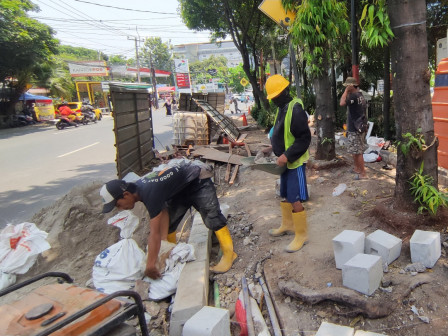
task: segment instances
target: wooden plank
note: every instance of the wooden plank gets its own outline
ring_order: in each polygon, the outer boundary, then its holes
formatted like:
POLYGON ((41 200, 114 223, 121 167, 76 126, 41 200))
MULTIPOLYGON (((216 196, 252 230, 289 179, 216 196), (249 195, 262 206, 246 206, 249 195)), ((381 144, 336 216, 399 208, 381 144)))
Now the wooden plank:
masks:
POLYGON ((238 138, 236 142, 243 142, 245 138, 246 138, 248 134, 246 133, 242 133, 244 134, 241 134, 238 138))
POLYGON ((244 144, 246 151, 248 155, 248 156, 252 156, 250 148, 247 144, 244 144))
POLYGON ((235 164, 232 176, 229 182, 229 184, 233 184, 237 175, 239 168, 239 167, 240 166, 236 165, 235 164))
POLYGON ((194 151, 193 154, 195 156, 203 156, 204 159, 207 159, 215 161, 234 164, 241 165, 241 159, 245 157, 233 154, 224 153, 214 149, 202 147, 194 151))
POLYGON ((225 176, 225 181, 228 182, 229 182, 230 177, 231 167, 232 166, 229 162, 227 165, 226 175, 225 176))

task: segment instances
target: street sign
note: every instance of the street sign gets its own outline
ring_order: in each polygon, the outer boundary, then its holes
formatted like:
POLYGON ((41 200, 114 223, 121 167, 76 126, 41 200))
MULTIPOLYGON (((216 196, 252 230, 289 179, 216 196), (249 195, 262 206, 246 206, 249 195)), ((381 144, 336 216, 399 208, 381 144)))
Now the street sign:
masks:
POLYGON ((264 0, 259 6, 258 8, 269 17, 274 21, 285 29, 288 29, 290 25, 291 25, 295 18, 295 13, 291 12, 292 11, 287 11, 283 8, 281 0, 264 0))
POLYGON ((240 84, 245 87, 246 86, 249 84, 248 80, 247 80, 244 78, 243 77, 240 81, 240 84))
POLYGON ((108 72, 106 64, 104 61, 79 61, 75 62, 67 62, 69 67, 69 71, 72 77, 93 76, 108 76, 108 72))

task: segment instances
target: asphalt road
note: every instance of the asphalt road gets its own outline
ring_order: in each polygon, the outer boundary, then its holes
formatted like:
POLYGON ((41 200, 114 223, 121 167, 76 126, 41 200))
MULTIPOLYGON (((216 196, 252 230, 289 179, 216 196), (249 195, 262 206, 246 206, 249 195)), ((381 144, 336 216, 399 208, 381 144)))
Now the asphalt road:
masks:
MULTIPOLYGON (((35 125, 18 128, 0 130, 0 229, 9 223, 15 224, 30 220, 32 216, 42 208, 48 206, 71 190, 74 186, 91 181, 98 180, 106 181, 117 176, 115 159, 116 153, 114 145, 113 120, 110 116, 104 116, 102 120, 95 124, 57 130, 54 125, 35 125)), ((172 143, 172 118, 165 116, 164 110, 160 109, 153 112, 153 123, 156 149, 161 150, 172 143)))

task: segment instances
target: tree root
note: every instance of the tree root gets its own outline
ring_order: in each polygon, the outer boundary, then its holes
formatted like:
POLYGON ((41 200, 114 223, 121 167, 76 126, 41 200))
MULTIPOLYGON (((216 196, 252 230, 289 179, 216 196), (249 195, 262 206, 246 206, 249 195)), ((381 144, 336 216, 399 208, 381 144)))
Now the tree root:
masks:
POLYGON ((361 294, 353 290, 340 287, 335 287, 325 288, 321 290, 313 290, 300 285, 294 281, 279 281, 279 287, 282 293, 300 299, 305 302, 312 304, 316 304, 326 300, 330 300, 336 302, 355 307, 357 308, 355 314, 362 314, 370 318, 379 318, 387 316, 393 311, 393 304, 381 302, 376 300, 374 301, 367 299, 361 294))
POLYGON ((278 285, 281 292, 284 294, 301 300, 312 305, 328 300, 350 306, 355 308, 351 311, 342 314, 353 316, 360 314, 373 319, 385 317, 391 314, 402 299, 409 295, 411 291, 417 287, 430 281, 429 277, 422 278, 413 280, 407 287, 407 289, 395 295, 389 300, 384 300, 367 298, 363 295, 353 290, 347 288, 337 287, 326 288, 319 290, 315 290, 304 287, 294 281, 279 281, 278 285))

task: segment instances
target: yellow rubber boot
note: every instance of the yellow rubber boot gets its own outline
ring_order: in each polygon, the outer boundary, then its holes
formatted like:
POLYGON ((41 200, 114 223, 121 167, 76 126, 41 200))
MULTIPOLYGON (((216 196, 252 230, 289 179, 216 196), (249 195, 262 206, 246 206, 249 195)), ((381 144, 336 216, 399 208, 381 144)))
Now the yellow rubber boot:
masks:
POLYGON ((177 243, 176 238, 176 231, 173 232, 168 234, 167 236, 167 240, 168 242, 176 244, 177 243))
POLYGON ((306 242, 308 238, 307 233, 307 223, 306 210, 296 213, 292 213, 292 219, 294 227, 295 237, 293 241, 284 249, 288 252, 294 252, 299 251, 306 242))
POLYGON ((293 208, 291 203, 285 202, 280 202, 282 215, 282 223, 280 227, 276 229, 270 229, 269 232, 270 235, 275 237, 283 235, 288 233, 289 232, 294 232, 294 228, 292 218, 292 214, 293 208))
POLYGON ((216 236, 218 240, 223 254, 219 263, 213 267, 210 268, 211 271, 215 273, 224 273, 228 271, 231 267, 234 261, 237 257, 237 254, 233 250, 233 244, 231 236, 227 226, 226 226, 221 229, 215 232, 216 236))

